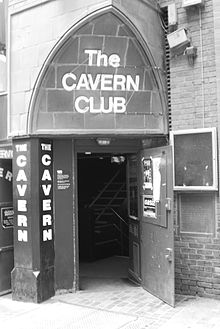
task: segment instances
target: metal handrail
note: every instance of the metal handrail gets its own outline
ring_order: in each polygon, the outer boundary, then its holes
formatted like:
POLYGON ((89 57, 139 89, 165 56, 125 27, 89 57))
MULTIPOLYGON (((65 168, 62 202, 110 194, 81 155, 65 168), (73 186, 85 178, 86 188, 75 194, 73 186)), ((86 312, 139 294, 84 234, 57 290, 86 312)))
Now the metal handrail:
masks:
POLYGON ((127 239, 129 239, 129 236, 123 232, 120 228, 119 226, 118 228, 118 225, 114 223, 113 225, 117 230, 119 232, 127 239))
POLYGON ((119 219, 125 224, 126 224, 127 228, 129 226, 127 222, 112 208, 110 208, 119 219))
POLYGON ((15 246, 12 245, 8 246, 0 247, 0 253, 9 251, 14 249, 14 247, 15 246))
POLYGON ((111 200, 107 203, 103 209, 96 218, 97 221, 104 213, 105 213, 106 209, 111 208, 110 206, 116 198, 123 188, 124 188, 125 184, 122 184, 120 188, 114 195, 111 200))
POLYGON ((120 172, 120 168, 116 173, 104 187, 98 194, 94 200, 90 203, 88 207, 91 208, 95 203, 101 196, 106 190, 108 187, 115 179, 119 174, 120 172))

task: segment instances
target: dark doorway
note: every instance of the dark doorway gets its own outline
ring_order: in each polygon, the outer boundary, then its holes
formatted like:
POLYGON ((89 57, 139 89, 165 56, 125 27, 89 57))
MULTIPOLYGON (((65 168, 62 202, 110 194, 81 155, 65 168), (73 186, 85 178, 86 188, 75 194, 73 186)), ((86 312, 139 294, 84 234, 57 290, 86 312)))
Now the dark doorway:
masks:
POLYGON ((122 155, 87 153, 79 153, 77 166, 78 176, 78 209, 79 231, 79 249, 80 271, 80 281, 82 276, 101 277, 105 277, 108 273, 112 276, 127 276, 128 270, 128 255, 129 245, 127 193, 126 188, 126 155, 122 155), (111 269, 110 272, 107 268, 111 269))

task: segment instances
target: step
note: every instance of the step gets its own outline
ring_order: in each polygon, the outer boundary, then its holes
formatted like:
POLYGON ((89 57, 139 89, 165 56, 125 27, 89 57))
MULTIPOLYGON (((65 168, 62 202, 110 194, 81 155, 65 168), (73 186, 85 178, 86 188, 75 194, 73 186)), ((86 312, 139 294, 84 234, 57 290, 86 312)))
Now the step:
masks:
MULTIPOLYGON (((115 206, 113 205, 120 206, 122 202, 121 201, 123 200, 118 200, 120 202, 118 203, 115 202, 116 201, 115 199, 114 202, 115 203, 109 203, 109 208, 110 207, 115 206)), ((95 204, 92 206, 99 207, 107 206, 108 204, 100 203, 94 203, 95 204)))
POLYGON ((97 242, 95 242, 95 246, 103 245, 107 244, 114 243, 118 244, 119 243, 117 239, 111 239, 109 240, 97 242))
POLYGON ((116 194, 118 195, 114 194, 115 195, 107 194, 101 195, 96 201, 104 199, 104 200, 109 199, 123 199, 127 196, 126 195, 122 195, 121 193, 116 194))

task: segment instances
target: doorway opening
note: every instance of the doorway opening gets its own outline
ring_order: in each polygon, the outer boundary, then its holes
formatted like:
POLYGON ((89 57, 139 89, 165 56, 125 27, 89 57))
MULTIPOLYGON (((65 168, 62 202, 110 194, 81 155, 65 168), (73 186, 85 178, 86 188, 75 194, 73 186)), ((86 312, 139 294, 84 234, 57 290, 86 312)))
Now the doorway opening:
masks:
POLYGON ((119 155, 94 153, 78 153, 78 161, 77 165, 78 179, 78 210, 79 232, 79 267, 80 289, 87 289, 98 280, 102 280, 102 284, 107 281, 116 279, 127 280, 128 276, 129 256, 129 225, 126 175, 126 154, 119 155))

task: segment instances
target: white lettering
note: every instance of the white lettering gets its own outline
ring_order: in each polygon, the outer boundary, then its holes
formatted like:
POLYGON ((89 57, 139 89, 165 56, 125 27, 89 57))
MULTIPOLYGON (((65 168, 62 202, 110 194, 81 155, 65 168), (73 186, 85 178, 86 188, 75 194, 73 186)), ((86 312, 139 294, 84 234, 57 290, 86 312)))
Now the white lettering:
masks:
POLYGON ((100 97, 100 103, 99 108, 95 108, 95 101, 94 97, 90 97, 89 99, 89 103, 90 113, 101 113, 103 108, 104 108, 104 98, 102 97, 100 97))
POLYGON ((103 53, 102 55, 101 50, 98 50, 97 55, 97 59, 96 64, 98 67, 102 65, 103 66, 107 67, 108 65, 108 57, 107 55, 103 53))
POLYGON ((124 113, 126 110, 126 102, 124 98, 122 97, 115 97, 114 100, 114 112, 117 113, 124 113))
POLYGON ((119 67, 120 65, 120 58, 117 54, 113 54, 109 56, 109 65, 115 68, 119 67))
MULTIPOLYGON (((21 154, 17 156, 16 161, 16 165, 20 168, 24 168, 27 164, 27 156, 23 154, 21 154)), ((26 212, 28 211, 27 200, 19 199, 17 201, 17 211, 20 212, 26 212)), ((29 227, 28 226, 28 219, 26 215, 22 214, 18 214, 17 217, 17 226, 29 227)), ((17 233, 18 241, 28 242, 28 231, 26 230, 22 230, 18 229, 17 233)), ((24 197, 26 193, 27 189, 27 184, 16 184, 17 191, 19 197, 24 197)), ((22 181, 27 182, 27 178, 26 173, 24 169, 19 169, 17 174, 16 181, 17 182, 18 182, 22 181)), ((16 144, 15 147, 17 152, 27 152, 27 144, 16 144)), ((12 173, 11 176, 9 173, 8 177, 11 181, 12 177, 12 173)))
POLYGON ((17 188, 19 196, 22 196, 22 198, 25 194, 27 187, 27 185, 17 185, 17 188))
POLYGON ((51 144, 47 144, 41 143, 41 146, 42 150, 49 151, 51 151, 51 144))
POLYGON ((48 166, 51 164, 51 156, 47 154, 43 155, 41 160, 43 165, 48 166))
POLYGON ((25 230, 18 230, 18 241, 22 241, 27 242, 28 240, 28 232, 25 230))
POLYGON ((91 88, 91 90, 97 90, 98 88, 99 83, 101 78, 101 74, 97 74, 94 80, 93 79, 92 75, 90 74, 88 74, 88 81, 91 88))
POLYGON ((133 87, 133 90, 138 91, 139 89, 140 78, 137 74, 135 77, 135 82, 134 80, 129 74, 127 77, 126 86, 126 90, 131 90, 133 87))
POLYGON ((18 145, 15 145, 17 153, 18 152, 26 152, 27 150, 27 144, 17 144, 18 145))
POLYGON ((49 214, 45 214, 47 215, 43 215, 43 226, 52 225, 52 216, 49 214))
POLYGON ((20 167, 25 167, 27 163, 27 157, 24 155, 19 155, 16 160, 17 165, 20 167))
POLYGON ((81 74, 81 76, 80 77, 76 88, 77 90, 82 89, 90 90, 89 84, 88 82, 87 75, 85 74, 81 74))
POLYGON ((131 75, 124 76, 126 75, 101 74, 97 74, 94 78, 91 74, 82 73, 77 82, 77 78, 73 73, 68 73, 63 76, 62 80, 63 88, 68 91, 78 90, 82 89, 89 90, 97 90, 100 83, 100 89, 106 91, 112 91, 123 90, 121 91, 131 90, 138 91, 140 82, 140 75, 136 75, 134 79, 131 75), (67 85, 66 81, 71 75, 74 80, 74 83, 67 85))
POLYGON ((126 77, 123 75, 114 75, 113 82, 113 89, 116 90, 121 90, 125 91, 126 89, 126 77))
POLYGON ((13 151, 11 150, 0 150, 0 158, 11 159, 13 156, 13 151))
MULTIPOLYGON (((83 73, 78 76, 71 72, 63 75, 62 84, 65 90, 70 91, 83 89, 88 90, 115 91, 138 91, 140 86, 140 76, 136 75, 108 74, 107 73, 97 74, 94 76, 90 73, 83 73)), ((99 113, 122 113, 126 112, 126 106, 127 106, 125 97, 118 97, 110 96, 108 97, 100 96, 98 100, 97 97, 92 97, 80 96, 75 99, 75 110, 79 113, 84 114, 88 112, 96 114, 99 113)), ((118 68, 120 65, 120 56, 117 54, 112 54, 109 56, 100 50, 95 49, 87 49, 83 52, 88 56, 88 65, 100 67, 100 66, 118 68)))
POLYGON ((80 107, 80 102, 83 102, 88 103, 89 101, 90 100, 86 97, 84 96, 80 96, 76 99, 75 104, 75 108, 77 112, 82 113, 86 113, 89 109, 89 107, 88 106, 80 107))
POLYGON ((27 217, 24 215, 18 215, 17 218, 17 225, 19 226, 23 226, 27 227, 27 217))
POLYGON ((108 65, 113 67, 116 68, 120 66, 120 59, 119 55, 115 54, 111 54, 108 58, 108 55, 101 52, 101 50, 85 50, 84 53, 87 54, 88 54, 88 64, 89 66, 96 65, 99 67, 99 66, 103 66, 107 67, 108 65), (96 55, 98 56, 95 56, 96 55))
POLYGON ((91 66, 93 65, 93 55, 97 54, 98 51, 96 50, 85 50, 84 53, 89 55, 88 61, 88 65, 91 66))
POLYGON ((0 177, 4 178, 3 177, 4 168, 3 170, 3 168, 0 168, 0 177))
POLYGON ((49 180, 53 180, 51 178, 50 171, 47 169, 45 169, 42 176, 42 181, 49 180))
POLYGON ((52 240, 52 229, 48 229, 50 230, 43 230, 43 241, 52 240))
POLYGON ((11 173, 13 172, 7 171, 5 178, 6 180, 11 181, 12 181, 13 174, 11 173))
POLYGON ((90 113, 112 113, 110 112, 119 113, 124 113, 126 110, 126 101, 124 97, 109 97, 108 99, 108 103, 107 101, 105 105, 105 97, 100 97, 100 103, 99 107, 95 108, 95 99, 92 97, 88 98, 84 96, 80 96, 76 99, 75 104, 75 108, 77 112, 81 113, 85 113, 90 110, 90 113), (82 106, 85 105, 81 102, 84 102, 90 106, 82 106))
POLYGON ((45 199, 47 200, 43 200, 43 211, 46 211, 51 210, 51 200, 49 199, 45 199))
POLYGON ((27 178, 24 170, 22 169, 21 168, 18 172, 17 176, 16 181, 22 181, 20 180, 24 181, 27 181, 27 178))
POLYGON ((50 194, 51 189, 51 185, 42 185, 42 188, 44 192, 44 195, 47 196, 50 194))
POLYGON ((68 73, 64 75, 62 79, 62 84, 64 89, 68 91, 73 91, 75 89, 76 85, 74 82, 76 79, 76 78, 75 74, 71 73, 68 73), (72 84, 67 84, 67 80, 69 79, 70 80, 74 80, 70 83, 72 84))
POLYGON ((18 211, 25 212, 27 212, 27 200, 17 200, 17 207, 18 211))
POLYGON ((113 75, 111 74, 103 74, 101 77, 101 90, 112 90, 112 85, 113 75))

